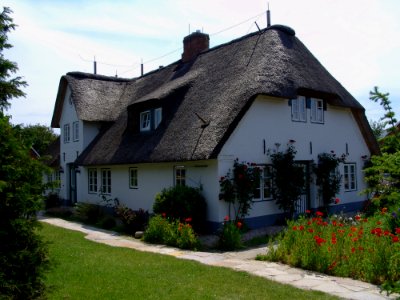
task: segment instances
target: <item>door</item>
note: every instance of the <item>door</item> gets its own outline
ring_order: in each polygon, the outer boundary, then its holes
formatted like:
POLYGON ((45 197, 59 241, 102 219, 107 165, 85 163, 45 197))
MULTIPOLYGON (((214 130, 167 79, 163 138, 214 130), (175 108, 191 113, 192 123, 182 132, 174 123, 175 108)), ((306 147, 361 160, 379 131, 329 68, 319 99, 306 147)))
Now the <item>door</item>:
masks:
POLYGON ((76 203, 77 201, 76 178, 76 169, 74 164, 72 163, 71 163, 67 165, 68 167, 69 180, 68 195, 68 202, 72 204, 72 205, 76 203))
POLYGON ((297 161, 296 163, 303 168, 304 180, 303 192, 302 193, 296 203, 296 206, 295 210, 296 214, 302 214, 306 212, 310 207, 310 183, 311 185, 310 177, 311 165, 311 161, 297 161))

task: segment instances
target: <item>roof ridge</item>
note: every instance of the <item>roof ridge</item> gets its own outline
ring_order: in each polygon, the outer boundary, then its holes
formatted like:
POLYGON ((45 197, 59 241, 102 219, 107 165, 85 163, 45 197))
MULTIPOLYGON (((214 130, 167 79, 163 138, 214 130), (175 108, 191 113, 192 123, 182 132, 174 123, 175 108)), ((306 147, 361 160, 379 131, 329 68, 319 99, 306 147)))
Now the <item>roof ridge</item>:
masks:
POLYGON ((73 77, 77 79, 91 79, 104 81, 123 82, 131 82, 136 80, 137 79, 136 77, 132 78, 123 78, 112 76, 102 75, 90 73, 83 72, 77 71, 72 71, 74 72, 69 72, 65 75, 73 77))

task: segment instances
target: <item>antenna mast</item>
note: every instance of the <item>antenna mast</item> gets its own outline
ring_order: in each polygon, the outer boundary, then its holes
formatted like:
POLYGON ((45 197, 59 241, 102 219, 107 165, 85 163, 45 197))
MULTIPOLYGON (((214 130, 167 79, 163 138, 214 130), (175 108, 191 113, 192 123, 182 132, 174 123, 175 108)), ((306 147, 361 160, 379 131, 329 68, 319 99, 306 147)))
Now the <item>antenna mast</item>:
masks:
POLYGON ((271 26, 271 17, 269 7, 269 1, 267 5, 268 5, 268 6, 266 14, 267 20, 267 28, 271 26))
POLYGON ((94 74, 97 74, 97 64, 95 56, 94 57, 94 74))

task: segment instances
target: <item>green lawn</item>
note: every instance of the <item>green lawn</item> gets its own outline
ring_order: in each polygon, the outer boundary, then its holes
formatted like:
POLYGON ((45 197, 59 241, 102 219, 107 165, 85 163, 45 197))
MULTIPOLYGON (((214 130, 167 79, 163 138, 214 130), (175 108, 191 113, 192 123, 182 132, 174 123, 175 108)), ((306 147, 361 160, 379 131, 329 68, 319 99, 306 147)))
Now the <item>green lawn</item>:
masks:
POLYGON ((46 240, 50 242, 50 256, 53 262, 53 267, 46 279, 49 286, 49 299, 198 299, 325 299, 338 299, 320 292, 306 291, 280 284, 242 272, 238 272, 225 268, 211 267, 192 261, 178 259, 169 256, 148 253, 122 248, 116 248, 86 240, 81 233, 43 224, 42 233, 46 240))

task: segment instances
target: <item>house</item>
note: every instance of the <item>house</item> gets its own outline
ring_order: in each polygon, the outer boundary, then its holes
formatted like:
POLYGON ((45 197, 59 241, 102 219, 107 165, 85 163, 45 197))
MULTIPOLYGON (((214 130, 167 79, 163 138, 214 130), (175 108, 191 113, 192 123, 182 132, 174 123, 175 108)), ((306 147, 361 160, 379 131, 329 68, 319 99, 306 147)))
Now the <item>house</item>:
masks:
MULTIPOLYGON (((99 192, 119 201, 134 209, 142 208, 151 211, 155 195, 164 188, 182 184, 201 188, 207 203, 208 222, 212 228, 218 227, 228 212, 229 206, 219 199, 219 178, 226 175, 237 157, 240 161, 252 162, 267 169, 270 153, 280 145, 282 151, 289 140, 296 140, 296 160, 303 164, 309 178, 304 200, 304 209, 319 207, 317 188, 310 172, 311 163, 317 160, 318 154, 333 151, 347 154, 346 163, 339 166, 344 181, 339 195, 341 202, 335 207, 340 210, 357 210, 366 198, 359 193, 366 187, 363 178, 363 158, 380 152, 366 117, 364 108, 320 63, 295 35, 294 29, 280 25, 273 25, 261 31, 252 33, 209 50, 209 35, 197 31, 184 38, 182 59, 137 78, 125 79, 75 72, 68 73, 61 77, 52 120, 52 127, 61 129, 60 153, 61 175, 60 196, 70 202, 83 201, 100 202, 99 192)), ((260 192, 246 221, 251 228, 271 224, 282 214, 268 192, 268 174, 266 170, 260 183, 260 192)))
POLYGON ((49 185, 45 191, 45 195, 54 194, 58 195, 60 191, 60 137, 58 137, 51 143, 50 143, 43 155, 46 158, 44 162, 50 169, 50 173, 43 174, 44 178, 43 177, 43 182, 49 185))

